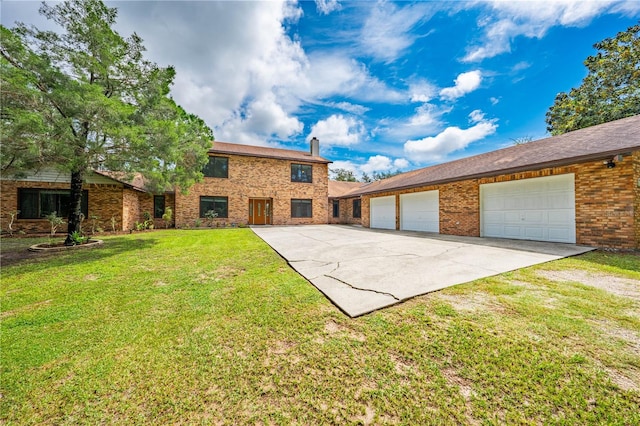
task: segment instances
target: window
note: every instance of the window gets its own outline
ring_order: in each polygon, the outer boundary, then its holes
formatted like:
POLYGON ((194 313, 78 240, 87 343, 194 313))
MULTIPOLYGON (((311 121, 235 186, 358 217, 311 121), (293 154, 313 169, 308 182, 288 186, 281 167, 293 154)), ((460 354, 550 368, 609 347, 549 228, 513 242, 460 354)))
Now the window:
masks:
POLYGON ((205 218, 206 213, 211 210, 217 213, 217 218, 228 218, 228 197, 208 196, 200 196, 200 218, 205 218))
POLYGON ((208 177, 223 178, 228 178, 228 157, 222 157, 210 156, 208 164, 204 167, 203 172, 204 176, 208 177))
MULTIPOLYGON (((55 211, 58 217, 69 217, 70 190, 22 189, 18 190, 18 210, 20 210, 19 219, 38 219, 42 218, 55 211)), ((88 191, 84 190, 82 193, 81 210, 85 217, 88 217, 88 191)))
POLYGON ((312 217, 312 199, 291 199, 291 218, 303 218, 308 217, 308 218, 312 217))
POLYGON ((333 200, 333 216, 334 218, 338 218, 340 216, 339 207, 339 200, 333 200))
POLYGON ((353 202, 353 218, 361 218, 361 200, 359 199, 354 199, 353 202))
POLYGON ((312 183, 312 165, 296 164, 291 164, 291 181, 294 182, 312 183))
POLYGON ((154 198, 154 218, 162 218, 165 213, 165 196, 163 195, 155 195, 154 198))

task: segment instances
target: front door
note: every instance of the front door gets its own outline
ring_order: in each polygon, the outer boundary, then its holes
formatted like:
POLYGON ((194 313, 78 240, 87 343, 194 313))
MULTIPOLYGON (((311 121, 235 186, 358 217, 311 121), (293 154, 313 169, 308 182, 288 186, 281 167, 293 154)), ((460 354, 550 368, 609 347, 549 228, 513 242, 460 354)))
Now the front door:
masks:
POLYGON ((256 225, 260 225, 271 224, 271 200, 267 199, 249 199, 249 224, 256 225))

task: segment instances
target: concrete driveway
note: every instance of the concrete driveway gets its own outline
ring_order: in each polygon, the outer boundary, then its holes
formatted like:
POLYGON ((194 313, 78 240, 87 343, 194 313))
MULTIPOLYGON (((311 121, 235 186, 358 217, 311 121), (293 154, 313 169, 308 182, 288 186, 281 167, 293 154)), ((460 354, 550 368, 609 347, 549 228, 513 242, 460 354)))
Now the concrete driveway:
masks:
POLYGON ((482 238, 446 236, 428 233, 372 230, 358 227, 335 225, 311 225, 307 226, 282 226, 252 227, 254 232, 288 261, 290 265, 329 298, 334 304, 351 317, 356 317, 436 290, 517 269, 587 252, 593 248, 565 244, 482 238))

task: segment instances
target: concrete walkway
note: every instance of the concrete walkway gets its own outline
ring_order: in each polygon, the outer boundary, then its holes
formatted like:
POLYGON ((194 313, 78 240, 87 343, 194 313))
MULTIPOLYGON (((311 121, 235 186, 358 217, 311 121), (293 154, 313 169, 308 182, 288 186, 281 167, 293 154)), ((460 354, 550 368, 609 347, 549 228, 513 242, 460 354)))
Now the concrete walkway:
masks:
POLYGON ((252 227, 254 232, 288 261, 290 265, 328 297, 334 304, 351 317, 356 317, 395 304, 413 297, 459 284, 517 269, 587 252, 593 248, 566 244, 483 238, 446 236, 428 233, 373 230, 351 226, 331 225, 311 225, 307 226, 279 226, 252 227))

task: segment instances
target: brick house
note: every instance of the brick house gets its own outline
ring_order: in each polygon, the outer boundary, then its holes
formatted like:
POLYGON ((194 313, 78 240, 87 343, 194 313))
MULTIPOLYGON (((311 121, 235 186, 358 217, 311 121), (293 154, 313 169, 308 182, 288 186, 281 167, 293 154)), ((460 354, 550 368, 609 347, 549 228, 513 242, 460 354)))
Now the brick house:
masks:
MULTIPOLYGON (((209 221, 215 225, 251 224, 291 225, 337 223, 384 229, 421 231, 452 235, 552 241, 619 249, 640 249, 640 115, 565 134, 408 172, 380 181, 365 184, 328 181, 328 160, 319 156, 318 140, 314 138, 309 152, 215 142, 209 152, 210 160, 204 171, 205 178, 186 192, 154 194, 147 191, 140 176, 129 183, 113 174, 98 172, 87 175, 83 208, 88 219, 95 216, 99 227, 111 231, 111 218, 115 218, 116 230, 129 230, 148 213, 154 215, 155 227, 164 227, 161 217, 167 206, 174 210, 174 221, 166 226, 191 227, 209 221), (207 218, 208 212, 215 212, 216 218, 207 218)), ((45 171, 21 180, 1 178, 0 226, 6 231, 10 211, 22 210, 13 229, 28 232, 48 232, 48 223, 43 217, 47 210, 62 209, 69 186, 69 177, 58 172, 45 171)))
MULTIPOLYGON (((309 152, 215 142, 209 152, 210 161, 203 171, 205 175, 203 181, 192 186, 188 192, 169 192, 154 194, 147 190, 140 174, 129 180, 118 173, 92 172, 85 179, 82 209, 88 223, 95 221, 96 227, 112 231, 112 217, 117 231, 134 230, 136 222, 143 222, 146 216, 151 216, 156 227, 192 227, 209 222, 213 225, 265 224, 282 225, 327 223, 328 175, 329 161, 319 156, 319 141, 313 138, 309 152), (164 223, 162 217, 168 206, 175 212, 171 223, 164 223), (207 216, 208 211, 215 211, 216 217, 210 220, 207 216)), ((55 210, 59 216, 68 217, 70 175, 52 170, 46 170, 18 179, 2 177, 1 184, 2 208, 0 214, 0 225, 6 231, 10 218, 10 212, 20 210, 12 229, 29 233, 49 232, 49 222, 43 217, 55 210)), ((61 226, 58 231, 65 232, 67 227, 61 226)))
POLYGON ((329 197, 328 210, 328 223, 333 224, 344 224, 361 225, 361 200, 360 193, 363 187, 367 185, 366 183, 358 182, 334 181, 329 181, 328 188, 329 197), (357 194, 352 196, 349 194, 357 194))
MULTIPOLYGON (((137 221, 141 221, 147 211, 153 216, 154 206, 173 207, 174 197, 172 193, 155 196, 147 191, 140 176, 136 176, 131 180, 118 179, 114 174, 102 172, 91 172, 85 178, 82 209, 85 216, 84 229, 89 226, 106 230, 126 231, 134 228, 137 221)), ((12 227, 16 232, 35 233, 45 233, 50 231, 49 222, 43 217, 52 212, 56 212, 58 216, 68 217, 68 207, 70 180, 70 174, 50 169, 46 169, 17 179, 3 176, 0 180, 0 195, 1 199, 0 224, 2 230, 7 231, 11 212, 21 211, 16 218, 12 227)), ((173 224, 165 224, 160 215, 154 219, 156 226, 170 226, 173 224)), ((59 232, 66 232, 66 224, 59 228, 59 232)))
MULTIPOLYGON (((361 200, 361 222, 364 227, 398 230, 413 230, 452 235, 506 238, 572 243, 605 248, 640 249, 640 114, 623 119, 544 139, 409 172, 363 186, 339 198, 346 203, 358 196, 361 200)), ((351 218, 346 211, 341 223, 348 223, 351 218)))
POLYGON ((215 141, 209 152, 209 163, 205 168, 203 181, 194 185, 185 193, 177 191, 175 195, 175 227, 189 227, 209 221, 217 226, 233 224, 268 225, 327 224, 328 174, 329 161, 319 156, 319 140, 313 137, 310 152, 235 144, 215 141), (216 218, 208 220, 206 214, 210 211, 215 212, 216 218))

